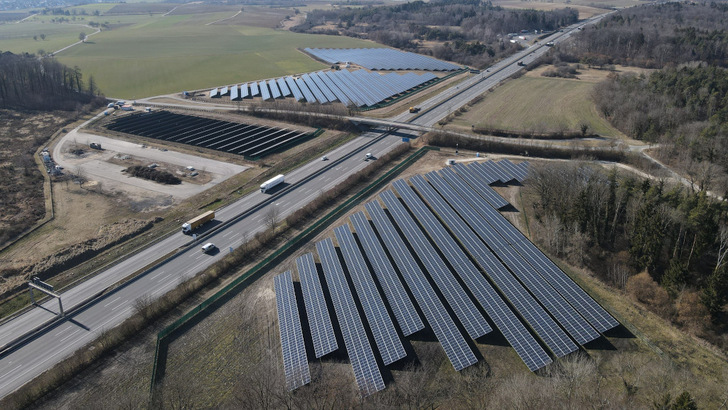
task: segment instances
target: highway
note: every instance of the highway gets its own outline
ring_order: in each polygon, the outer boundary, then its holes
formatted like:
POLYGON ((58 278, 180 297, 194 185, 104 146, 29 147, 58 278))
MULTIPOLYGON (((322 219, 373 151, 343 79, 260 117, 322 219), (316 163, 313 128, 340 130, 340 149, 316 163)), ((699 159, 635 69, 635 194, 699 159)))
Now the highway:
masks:
MULTIPOLYGON (((265 216, 270 206, 276 206, 281 219, 311 201, 317 196, 366 166, 363 153, 370 152, 377 158, 400 144, 402 136, 415 137, 402 131, 397 135, 387 135, 382 131, 373 130, 327 153, 329 161, 314 160, 286 174, 286 186, 281 187, 271 204, 249 212, 269 199, 271 195, 254 192, 232 204, 216 211, 216 221, 227 224, 191 245, 192 238, 178 232, 157 242, 88 280, 62 293, 64 309, 72 312, 49 329, 3 352, 0 358, 0 397, 6 396, 96 338, 104 330, 115 326, 133 314, 135 300, 144 295, 157 298, 221 258, 229 251, 265 228, 265 216), (167 254, 186 245, 191 246, 170 260, 112 291, 108 291, 109 287, 167 254), (201 252, 199 245, 206 242, 213 242, 220 248, 218 253, 209 255, 201 252), (73 309, 95 296, 95 300, 74 312, 73 309), (246 212, 244 219, 237 217, 246 212)), ((441 93, 422 104, 422 113, 417 116, 405 112, 392 120, 431 127, 439 120, 521 68, 515 63, 523 58, 527 63, 549 49, 545 46, 532 46, 458 85, 441 93)), ((58 305, 54 299, 9 321, 0 325, 0 349, 4 348, 19 336, 30 332, 57 317, 58 305)), ((574 26, 543 40, 558 42, 568 37, 574 26)))

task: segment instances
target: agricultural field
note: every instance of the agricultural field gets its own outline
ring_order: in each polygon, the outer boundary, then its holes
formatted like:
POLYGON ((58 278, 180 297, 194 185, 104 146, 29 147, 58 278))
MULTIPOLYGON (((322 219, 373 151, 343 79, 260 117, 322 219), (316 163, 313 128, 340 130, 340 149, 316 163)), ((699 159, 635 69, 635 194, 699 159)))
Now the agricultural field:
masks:
POLYGON ((111 27, 91 37, 86 44, 80 44, 60 53, 55 57, 66 65, 80 67, 86 79, 93 76, 97 85, 105 95, 117 98, 133 99, 197 89, 316 70, 326 67, 296 49, 307 47, 374 47, 375 43, 351 38, 300 34, 275 29, 280 22, 276 16, 293 15, 293 11, 269 13, 263 20, 264 9, 253 8, 233 21, 223 20, 234 15, 237 11, 217 7, 205 13, 182 14, 188 6, 183 6, 166 16, 160 14, 106 15, 112 5, 84 5, 87 15, 64 16, 71 21, 57 24, 59 16, 35 16, 22 23, 0 26, 0 50, 35 53, 40 49, 53 51, 78 41, 79 32, 93 33, 95 29, 83 26, 91 21, 111 27), (42 27, 46 36, 46 41, 32 40, 42 27), (93 16, 94 10, 99 10, 100 16, 93 16))
POLYGON ((543 11, 549 11, 557 9, 562 9, 568 7, 575 9, 579 12, 579 19, 587 19, 596 15, 605 13, 608 11, 603 8, 594 7, 594 4, 587 5, 559 2, 537 2, 517 0, 496 0, 492 4, 509 9, 531 9, 543 11))
POLYGON ((564 131, 578 133, 582 124, 588 125, 588 133, 613 138, 621 138, 622 134, 597 112, 595 105, 591 99, 591 92, 596 84, 606 78, 608 71, 584 69, 580 70, 579 79, 571 79, 542 77, 541 73, 548 67, 541 67, 517 79, 509 81, 497 88, 491 93, 485 93, 485 98, 453 121, 447 128, 458 129, 485 128, 544 133, 564 131))

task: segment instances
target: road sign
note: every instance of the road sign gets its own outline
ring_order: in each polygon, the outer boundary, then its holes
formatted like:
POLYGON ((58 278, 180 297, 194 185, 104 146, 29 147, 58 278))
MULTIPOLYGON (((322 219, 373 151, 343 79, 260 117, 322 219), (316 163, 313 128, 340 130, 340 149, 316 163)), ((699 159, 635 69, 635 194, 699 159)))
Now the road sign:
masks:
POLYGON ((411 140, 407 137, 402 137, 402 142, 408 142, 411 140))

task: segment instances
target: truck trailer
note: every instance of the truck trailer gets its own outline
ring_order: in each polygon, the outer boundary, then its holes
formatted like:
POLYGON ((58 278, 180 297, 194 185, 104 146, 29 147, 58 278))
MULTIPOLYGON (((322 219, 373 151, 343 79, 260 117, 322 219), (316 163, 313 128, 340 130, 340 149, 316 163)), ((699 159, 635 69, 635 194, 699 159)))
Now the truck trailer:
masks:
POLYGON ((182 232, 186 234, 199 227, 209 221, 214 220, 215 216, 214 211, 208 211, 188 221, 182 225, 182 232))
POLYGON ((261 184, 260 188, 262 193, 265 193, 274 187, 284 182, 284 175, 280 174, 275 177, 268 180, 261 184))

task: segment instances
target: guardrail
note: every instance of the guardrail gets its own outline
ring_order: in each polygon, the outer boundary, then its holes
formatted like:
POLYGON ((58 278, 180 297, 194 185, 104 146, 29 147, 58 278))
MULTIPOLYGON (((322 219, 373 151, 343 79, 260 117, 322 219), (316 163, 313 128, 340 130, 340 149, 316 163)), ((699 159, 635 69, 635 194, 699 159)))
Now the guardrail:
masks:
POLYGON ((425 146, 417 151, 343 203, 331 211, 297 236, 212 296, 195 307, 158 333, 150 388, 150 392, 154 393, 154 387, 164 374, 167 354, 170 338, 183 330, 192 323, 200 320, 209 315, 217 306, 222 304, 237 294, 250 284, 251 280, 257 278, 283 260, 343 214, 358 204, 413 163, 427 152, 433 150, 439 151, 438 147, 425 146))

